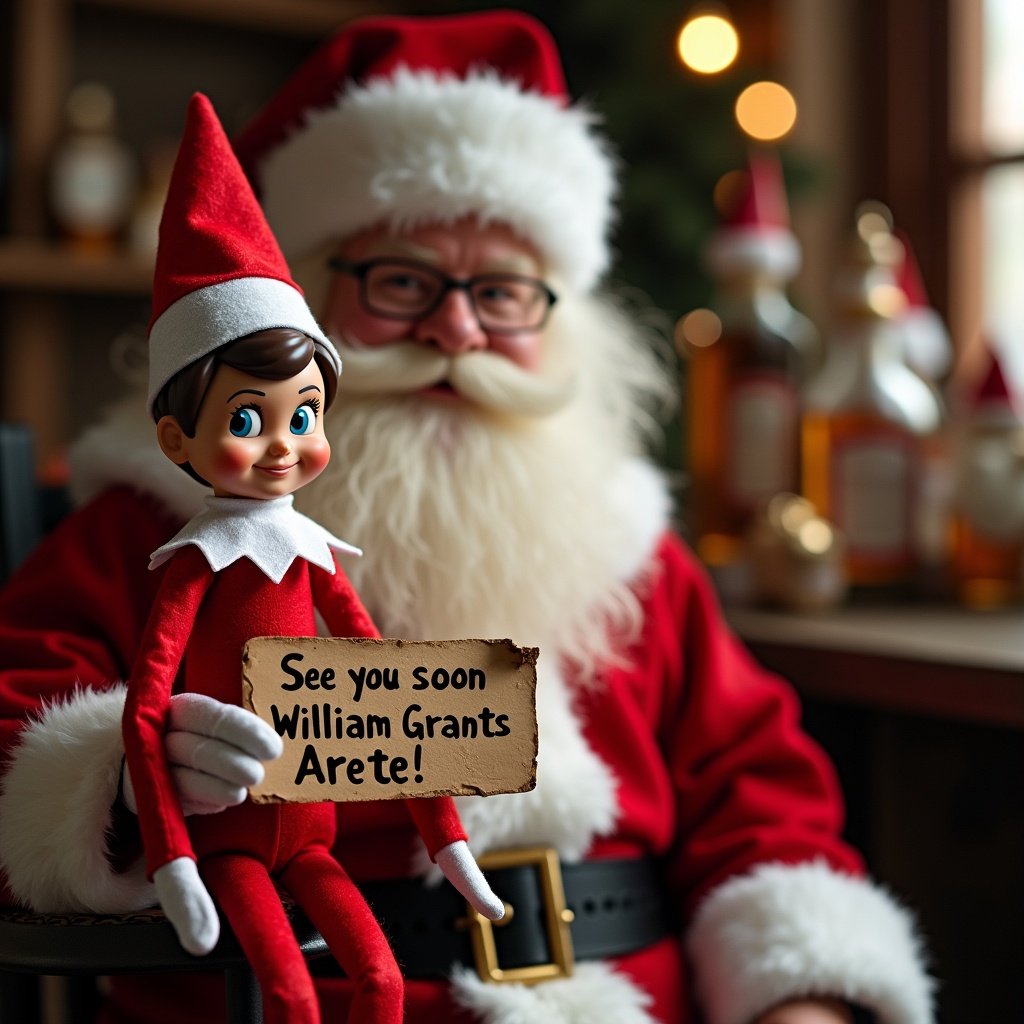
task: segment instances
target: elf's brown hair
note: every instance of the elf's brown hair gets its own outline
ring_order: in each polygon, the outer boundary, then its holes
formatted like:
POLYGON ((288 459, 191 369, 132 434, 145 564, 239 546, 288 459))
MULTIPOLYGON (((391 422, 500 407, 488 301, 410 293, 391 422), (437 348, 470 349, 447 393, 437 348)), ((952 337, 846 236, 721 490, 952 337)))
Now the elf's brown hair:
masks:
MULTIPOLYGON (((219 366, 223 364, 264 380, 286 380, 300 373, 314 359, 324 379, 324 409, 330 408, 336 394, 338 381, 335 365, 322 344, 304 333, 291 328, 271 328, 242 337, 193 362, 180 371, 161 389, 153 405, 153 417, 156 422, 166 415, 173 416, 186 436, 193 439, 202 405, 219 366)), ((187 462, 179 465, 199 483, 207 484, 187 462)))

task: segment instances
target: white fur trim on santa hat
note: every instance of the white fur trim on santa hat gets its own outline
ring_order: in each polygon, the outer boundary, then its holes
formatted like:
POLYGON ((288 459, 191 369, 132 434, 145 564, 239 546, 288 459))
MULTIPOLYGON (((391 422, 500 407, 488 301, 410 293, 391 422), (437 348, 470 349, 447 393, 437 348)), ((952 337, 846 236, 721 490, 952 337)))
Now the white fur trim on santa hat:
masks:
POLYGON ((148 404, 151 409, 160 390, 175 374, 197 360, 225 345, 255 332, 275 328, 294 328, 323 343, 340 375, 341 363, 334 347, 320 329, 301 294, 294 286, 277 279, 261 277, 241 277, 194 290, 175 301, 159 317, 150 330, 149 349, 150 355, 148 404))
POLYGON ((111 808, 116 798, 123 756, 121 721, 126 688, 117 685, 106 691, 80 690, 63 702, 51 704, 23 731, 3 779, 3 791, 0 797, 0 861, 12 892, 29 907, 39 912, 130 912, 156 903, 155 889, 146 881, 143 861, 122 874, 113 871, 107 855, 107 833, 111 824, 111 808))
POLYGON ((713 275, 727 277, 742 274, 765 274, 781 281, 791 280, 800 268, 801 250, 796 237, 786 228, 757 227, 753 228, 722 228, 711 237, 706 250, 706 262, 713 275))
POLYGON ((258 169, 264 211, 287 259, 297 258, 324 244, 383 222, 397 231, 428 222, 449 222, 472 213, 485 222, 504 222, 537 247, 553 271, 571 287, 585 291, 594 285, 609 263, 608 237, 615 186, 614 159, 593 129, 594 117, 584 110, 520 88, 485 70, 463 79, 401 69, 388 79, 377 79, 346 91, 332 108, 309 113, 305 126, 267 156, 258 169))
POLYGON ((453 993, 458 1003, 475 1014, 483 1024, 631 1024, 656 1024, 647 1011, 651 998, 628 979, 602 962, 578 964, 572 977, 534 986, 511 984, 497 985, 481 981, 476 974, 462 968, 453 976, 453 993))
POLYGON ((932 984, 924 969, 921 943, 910 916, 891 896, 870 882, 833 871, 821 862, 792 866, 776 864, 762 866, 742 877, 728 881, 712 892, 699 909, 686 941, 695 968, 697 992, 709 1024, 747 1024, 772 1006, 788 999, 817 995, 837 997, 872 1011, 880 1024, 928 1024, 932 1019, 932 984))
POLYGON ((945 323, 935 310, 926 306, 913 306, 907 308, 898 321, 898 326, 903 338, 904 358, 909 365, 927 380, 936 381, 945 376, 952 366, 954 351, 945 323))

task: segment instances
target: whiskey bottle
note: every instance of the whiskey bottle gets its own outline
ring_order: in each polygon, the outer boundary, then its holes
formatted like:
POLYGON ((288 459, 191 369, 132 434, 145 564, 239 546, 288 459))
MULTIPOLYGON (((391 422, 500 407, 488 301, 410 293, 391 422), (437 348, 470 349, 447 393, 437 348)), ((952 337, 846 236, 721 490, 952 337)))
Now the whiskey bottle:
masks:
POLYGON ((905 364, 902 338, 896 323, 907 302, 892 273, 901 256, 901 244, 892 232, 891 215, 880 203, 858 207, 854 240, 836 284, 836 325, 829 339, 824 366, 807 387, 803 425, 803 493, 823 516, 835 523, 847 538, 846 569, 853 588, 908 590, 915 585, 919 561, 915 532, 927 483, 929 455, 938 438, 943 416, 936 393, 905 364))
POLYGON ((694 539, 697 553, 712 569, 729 565, 740 557, 743 540, 758 507, 777 493, 796 491, 800 477, 800 390, 818 341, 814 326, 791 306, 784 288, 799 268, 800 248, 788 225, 788 214, 779 163, 770 153, 753 154, 746 171, 733 173, 723 223, 710 240, 706 256, 717 287, 713 310, 697 311, 681 321, 681 348, 688 358, 686 414, 694 539))
POLYGON ((956 471, 953 574, 958 599, 968 607, 983 609, 1001 607, 1015 602, 1021 598, 1021 572, 1024 555, 1024 424, 1014 401, 996 351, 991 347, 988 371, 965 397, 956 440, 956 471))

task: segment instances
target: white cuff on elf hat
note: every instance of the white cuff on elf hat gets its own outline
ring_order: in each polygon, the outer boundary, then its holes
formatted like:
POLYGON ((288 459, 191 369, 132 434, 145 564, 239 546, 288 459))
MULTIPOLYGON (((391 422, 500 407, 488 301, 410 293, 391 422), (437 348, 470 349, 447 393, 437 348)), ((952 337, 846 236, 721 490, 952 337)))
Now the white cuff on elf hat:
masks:
POLYGON ((542 25, 519 11, 495 11, 438 18, 370 18, 352 23, 322 47, 235 140, 236 151, 259 192, 269 222, 289 259, 301 258, 322 245, 383 223, 397 230, 474 215, 484 222, 504 222, 537 248, 551 273, 577 290, 592 287, 609 264, 608 238, 615 191, 615 161, 588 111, 569 106, 557 48, 542 25))
POLYGON ((153 310, 149 330, 150 363, 148 401, 150 412, 161 389, 174 375, 197 360, 249 334, 273 328, 293 328, 321 343, 339 374, 342 366, 336 351, 317 324, 290 272, 208 98, 198 93, 190 100, 183 139, 176 159, 161 222, 153 288, 153 310))
POLYGON ((879 1024, 929 1024, 932 1020, 932 983, 925 970, 921 943, 909 913, 871 882, 834 871, 821 861, 799 865, 768 864, 713 889, 697 912, 686 942, 694 966, 697 994, 709 1024, 747 1024, 773 1006, 789 999, 818 996, 839 998, 873 1011, 879 1024))
MULTIPOLYGON (((179 371, 198 359, 246 335, 271 328, 286 327, 296 329, 325 344, 329 351, 334 351, 296 288, 282 281, 269 278, 245 277, 225 281, 188 293, 168 308, 153 325, 150 332, 150 407, 162 387, 179 371)), ((340 358, 335 362, 340 369, 340 358)))

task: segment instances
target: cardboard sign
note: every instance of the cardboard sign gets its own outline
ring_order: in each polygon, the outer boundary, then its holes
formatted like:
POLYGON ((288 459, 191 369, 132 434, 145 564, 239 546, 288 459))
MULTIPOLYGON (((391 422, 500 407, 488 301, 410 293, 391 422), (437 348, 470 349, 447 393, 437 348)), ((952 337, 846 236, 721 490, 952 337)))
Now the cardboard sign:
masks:
POLYGON ((350 801, 465 794, 486 795, 530 790, 535 785, 537 742, 535 691, 537 648, 520 648, 508 640, 412 641, 363 639, 263 637, 250 640, 243 651, 243 704, 272 726, 284 741, 284 756, 267 764, 263 782, 249 791, 255 802, 350 801))

